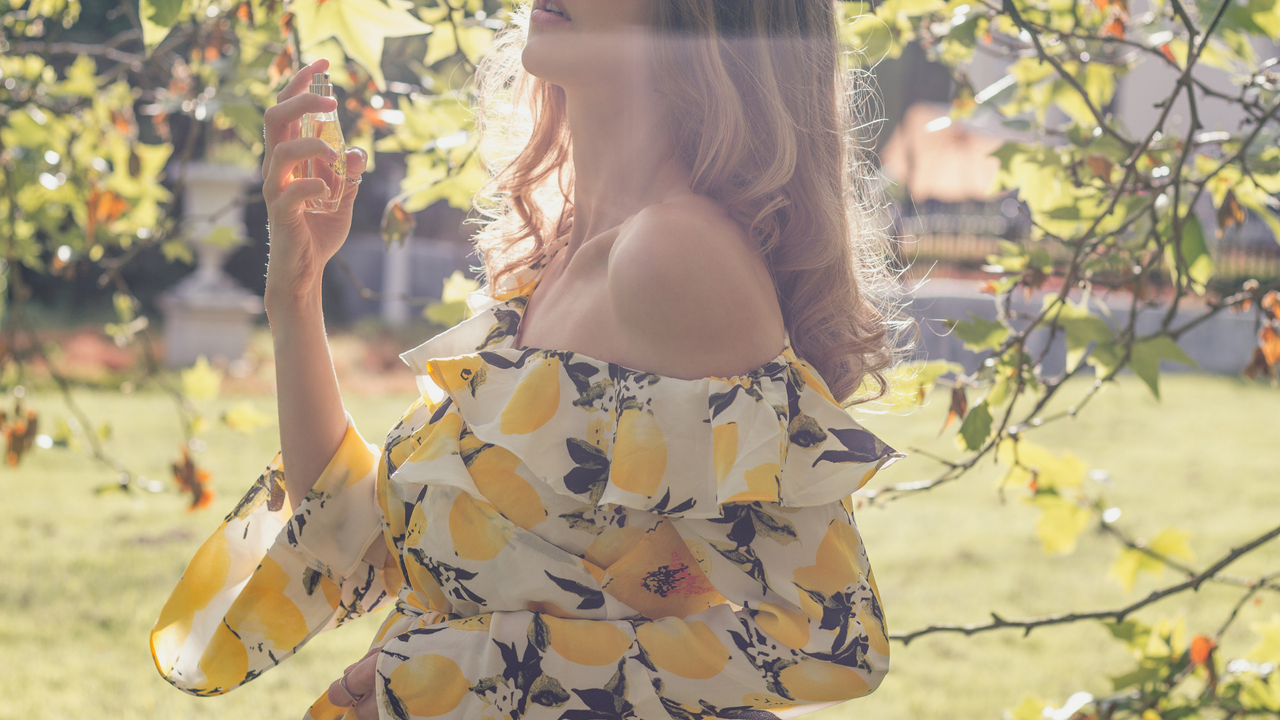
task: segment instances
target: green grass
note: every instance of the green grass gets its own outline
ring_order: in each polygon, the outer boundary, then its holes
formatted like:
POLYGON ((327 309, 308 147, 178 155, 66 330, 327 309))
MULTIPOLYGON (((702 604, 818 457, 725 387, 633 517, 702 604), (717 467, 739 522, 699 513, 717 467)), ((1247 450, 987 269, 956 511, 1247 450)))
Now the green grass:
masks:
MULTIPOLYGON (((274 427, 247 438, 215 424, 204 436, 210 447, 198 460, 213 473, 218 497, 211 509, 189 515, 177 493, 94 496, 91 489, 111 479, 101 466, 61 450, 37 451, 16 470, 0 470, 0 548, 0 718, 176 718, 223 717, 251 720, 297 717, 366 646, 380 618, 367 618, 317 639, 284 665, 225 697, 200 699, 181 694, 156 675, 147 648, 147 633, 190 556, 274 453, 277 443, 274 427)), ((1047 425, 1031 438, 1056 450, 1069 449, 1093 467, 1109 470, 1114 486, 1086 485, 1125 511, 1118 525, 1146 537, 1171 524, 1190 531, 1199 566, 1277 522, 1279 446, 1274 439, 1280 392, 1230 379, 1182 375, 1163 377, 1161 404, 1134 377, 1103 391, 1079 419, 1047 425)), ((1010 618, 1069 610, 1118 607, 1175 578, 1142 578, 1127 596, 1105 572, 1118 551, 1114 541, 1089 529, 1072 556, 1046 556, 1034 536, 1036 511, 1011 490, 1003 504, 994 489, 998 470, 986 464, 960 482, 857 513, 893 631, 939 622, 982 622, 992 610, 1010 618)), ((1004 630, 975 637, 931 636, 893 647, 893 670, 875 695, 814 715, 821 720, 849 719, 906 720, 997 718, 1029 692, 1059 703, 1075 691, 1108 692, 1107 675, 1126 671, 1131 660, 1100 624, 1093 622, 1022 633, 1004 630)), ((141 474, 165 481, 180 438, 172 407, 163 395, 140 393, 128 396, 85 392, 79 397, 94 418, 114 421, 113 452, 141 474)), ((950 438, 935 439, 945 408, 941 396, 912 416, 859 415, 861 421, 895 447, 951 452, 950 438)), ((1212 632, 1237 594, 1233 589, 1209 585, 1199 593, 1165 601, 1141 616, 1149 619, 1184 612, 1191 632, 1212 632)), ((367 439, 377 442, 413 396, 347 397, 348 406, 367 439)), ((1242 655, 1253 645, 1247 624, 1280 612, 1280 596, 1270 594, 1247 608, 1223 647, 1228 657, 1242 655)), ((897 482, 931 477, 939 466, 917 453, 872 481, 897 482)), ((1238 574, 1280 568, 1280 543, 1273 543, 1233 567, 1238 574)), ((47 422, 63 412, 59 399, 47 394, 28 399, 47 422)), ((226 398, 205 408, 210 417, 242 398, 226 398)), ((253 397, 257 409, 273 413, 273 398, 253 397)))

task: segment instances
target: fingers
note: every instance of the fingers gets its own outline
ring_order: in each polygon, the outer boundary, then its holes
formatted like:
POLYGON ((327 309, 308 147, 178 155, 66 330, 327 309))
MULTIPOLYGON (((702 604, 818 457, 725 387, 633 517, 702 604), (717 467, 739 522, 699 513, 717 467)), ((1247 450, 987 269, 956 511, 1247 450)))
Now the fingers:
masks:
POLYGON ((300 138, 283 143, 278 146, 264 179, 263 194, 268 203, 273 202, 284 193, 290 181, 291 176, 299 162, 309 159, 316 158, 326 163, 331 163, 338 159, 338 153, 320 138, 300 138))
MULTIPOLYGON (((288 100, 304 94, 309 87, 313 75, 327 70, 330 62, 324 57, 299 70, 286 86, 277 94, 277 105, 269 108, 264 115, 265 132, 263 176, 266 175, 273 148, 276 144, 296 137, 299 129, 301 113, 296 118, 288 119, 288 114, 278 120, 272 120, 282 111, 272 110, 288 100)), ((325 111, 336 107, 336 100, 334 105, 327 103, 318 111, 325 111)))
POLYGON ((376 696, 371 693, 354 706, 356 720, 379 720, 379 714, 376 703, 376 696))
POLYGON ((336 99, 309 93, 305 93, 288 99, 267 109, 264 113, 265 132, 264 159, 263 169, 264 177, 270 172, 271 164, 279 145, 297 138, 301 130, 301 117, 309 112, 328 112, 336 109, 337 105, 336 99))
POLYGON ((346 159, 347 177, 355 178, 364 173, 368 164, 368 156, 365 150, 359 147, 355 147, 347 149, 346 159))
POLYGON ((304 178, 292 182, 271 206, 278 213, 291 214, 308 199, 326 197, 329 193, 329 188, 325 181, 319 178, 304 178))
POLYGON ((357 665, 371 656, 377 654, 381 651, 381 647, 373 647, 361 659, 351 664, 344 669, 344 674, 349 672, 357 665))
POLYGON ((277 103, 302 93, 304 87, 309 85, 313 74, 324 72, 329 68, 329 62, 327 58, 322 58, 299 70, 286 86, 277 94, 277 103))
POLYGON ((372 650, 365 658, 353 665, 345 675, 345 689, 341 679, 331 684, 327 693, 329 701, 337 707, 348 707, 356 704, 358 709, 360 703, 372 700, 374 685, 374 676, 376 669, 377 655, 372 650))
POLYGON ((362 148, 352 148, 347 151, 346 177, 342 180, 346 185, 341 201, 340 210, 345 211, 353 206, 359 191, 359 184, 351 181, 358 180, 367 166, 367 156, 362 148))

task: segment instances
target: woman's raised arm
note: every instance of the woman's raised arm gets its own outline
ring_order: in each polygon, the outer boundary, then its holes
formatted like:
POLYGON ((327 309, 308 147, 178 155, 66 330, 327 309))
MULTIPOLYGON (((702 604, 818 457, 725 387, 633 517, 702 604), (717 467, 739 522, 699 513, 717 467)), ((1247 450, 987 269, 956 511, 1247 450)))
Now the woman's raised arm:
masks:
MULTIPOLYGON (((287 470, 285 474, 288 501, 295 510, 342 443, 347 423, 328 346, 321 306, 321 280, 324 267, 348 237, 357 185, 348 183, 337 211, 330 213, 305 212, 305 200, 323 196, 328 190, 324 179, 295 177, 295 167, 312 157, 335 161, 338 153, 320 139, 300 137, 302 115, 335 109, 336 99, 305 92, 313 74, 327 70, 329 61, 322 59, 301 69, 278 96, 278 103, 265 112, 264 195, 268 208, 270 245, 265 304, 271 327, 275 354, 281 454, 287 470)), ((347 151, 347 176, 359 177, 368 160, 362 149, 347 151)))

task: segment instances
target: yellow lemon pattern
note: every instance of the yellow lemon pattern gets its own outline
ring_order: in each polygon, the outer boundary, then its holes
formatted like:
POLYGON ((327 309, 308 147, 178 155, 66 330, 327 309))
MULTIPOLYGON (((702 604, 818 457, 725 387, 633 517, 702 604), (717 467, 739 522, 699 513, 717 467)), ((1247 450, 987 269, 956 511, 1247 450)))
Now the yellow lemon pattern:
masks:
MULTIPOLYGON (((375 692, 381 718, 553 720, 602 712, 645 720, 723 717, 746 708, 768 712, 852 699, 875 689, 889 668, 888 627, 848 496, 874 473, 902 456, 855 423, 789 343, 776 359, 742 376, 688 380, 642 372, 568 351, 513 347, 524 309, 539 279, 536 267, 514 273, 503 288, 467 297, 474 316, 405 355, 422 391, 378 447, 365 442, 351 423, 339 449, 296 512, 261 490, 281 483, 286 469, 278 455, 228 518, 200 548, 165 605, 150 638, 157 669, 173 685, 197 696, 223 694, 273 668, 317 634, 368 613, 390 609, 371 643, 378 650, 375 692)), ((312 720, 331 720, 347 714, 321 697, 305 715, 312 720)))
POLYGON ((640 409, 625 409, 617 423, 617 435, 613 444, 613 457, 611 471, 611 482, 621 489, 647 497, 652 497, 660 484, 667 465, 667 451, 666 442, 654 416, 640 409))
POLYGON ((560 396, 559 370, 560 362, 558 358, 548 357, 537 364, 516 388, 501 413, 501 432, 505 434, 521 435, 530 433, 540 428, 554 416, 559 408, 560 396))

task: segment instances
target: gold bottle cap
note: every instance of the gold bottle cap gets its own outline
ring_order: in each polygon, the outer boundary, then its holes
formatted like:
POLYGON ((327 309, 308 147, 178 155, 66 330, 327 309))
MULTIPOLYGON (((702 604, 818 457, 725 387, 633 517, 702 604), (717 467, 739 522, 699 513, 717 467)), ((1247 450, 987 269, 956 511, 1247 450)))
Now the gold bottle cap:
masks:
POLYGON ((329 73, 318 72, 313 74, 309 92, 327 97, 333 97, 333 86, 329 81, 329 73))

